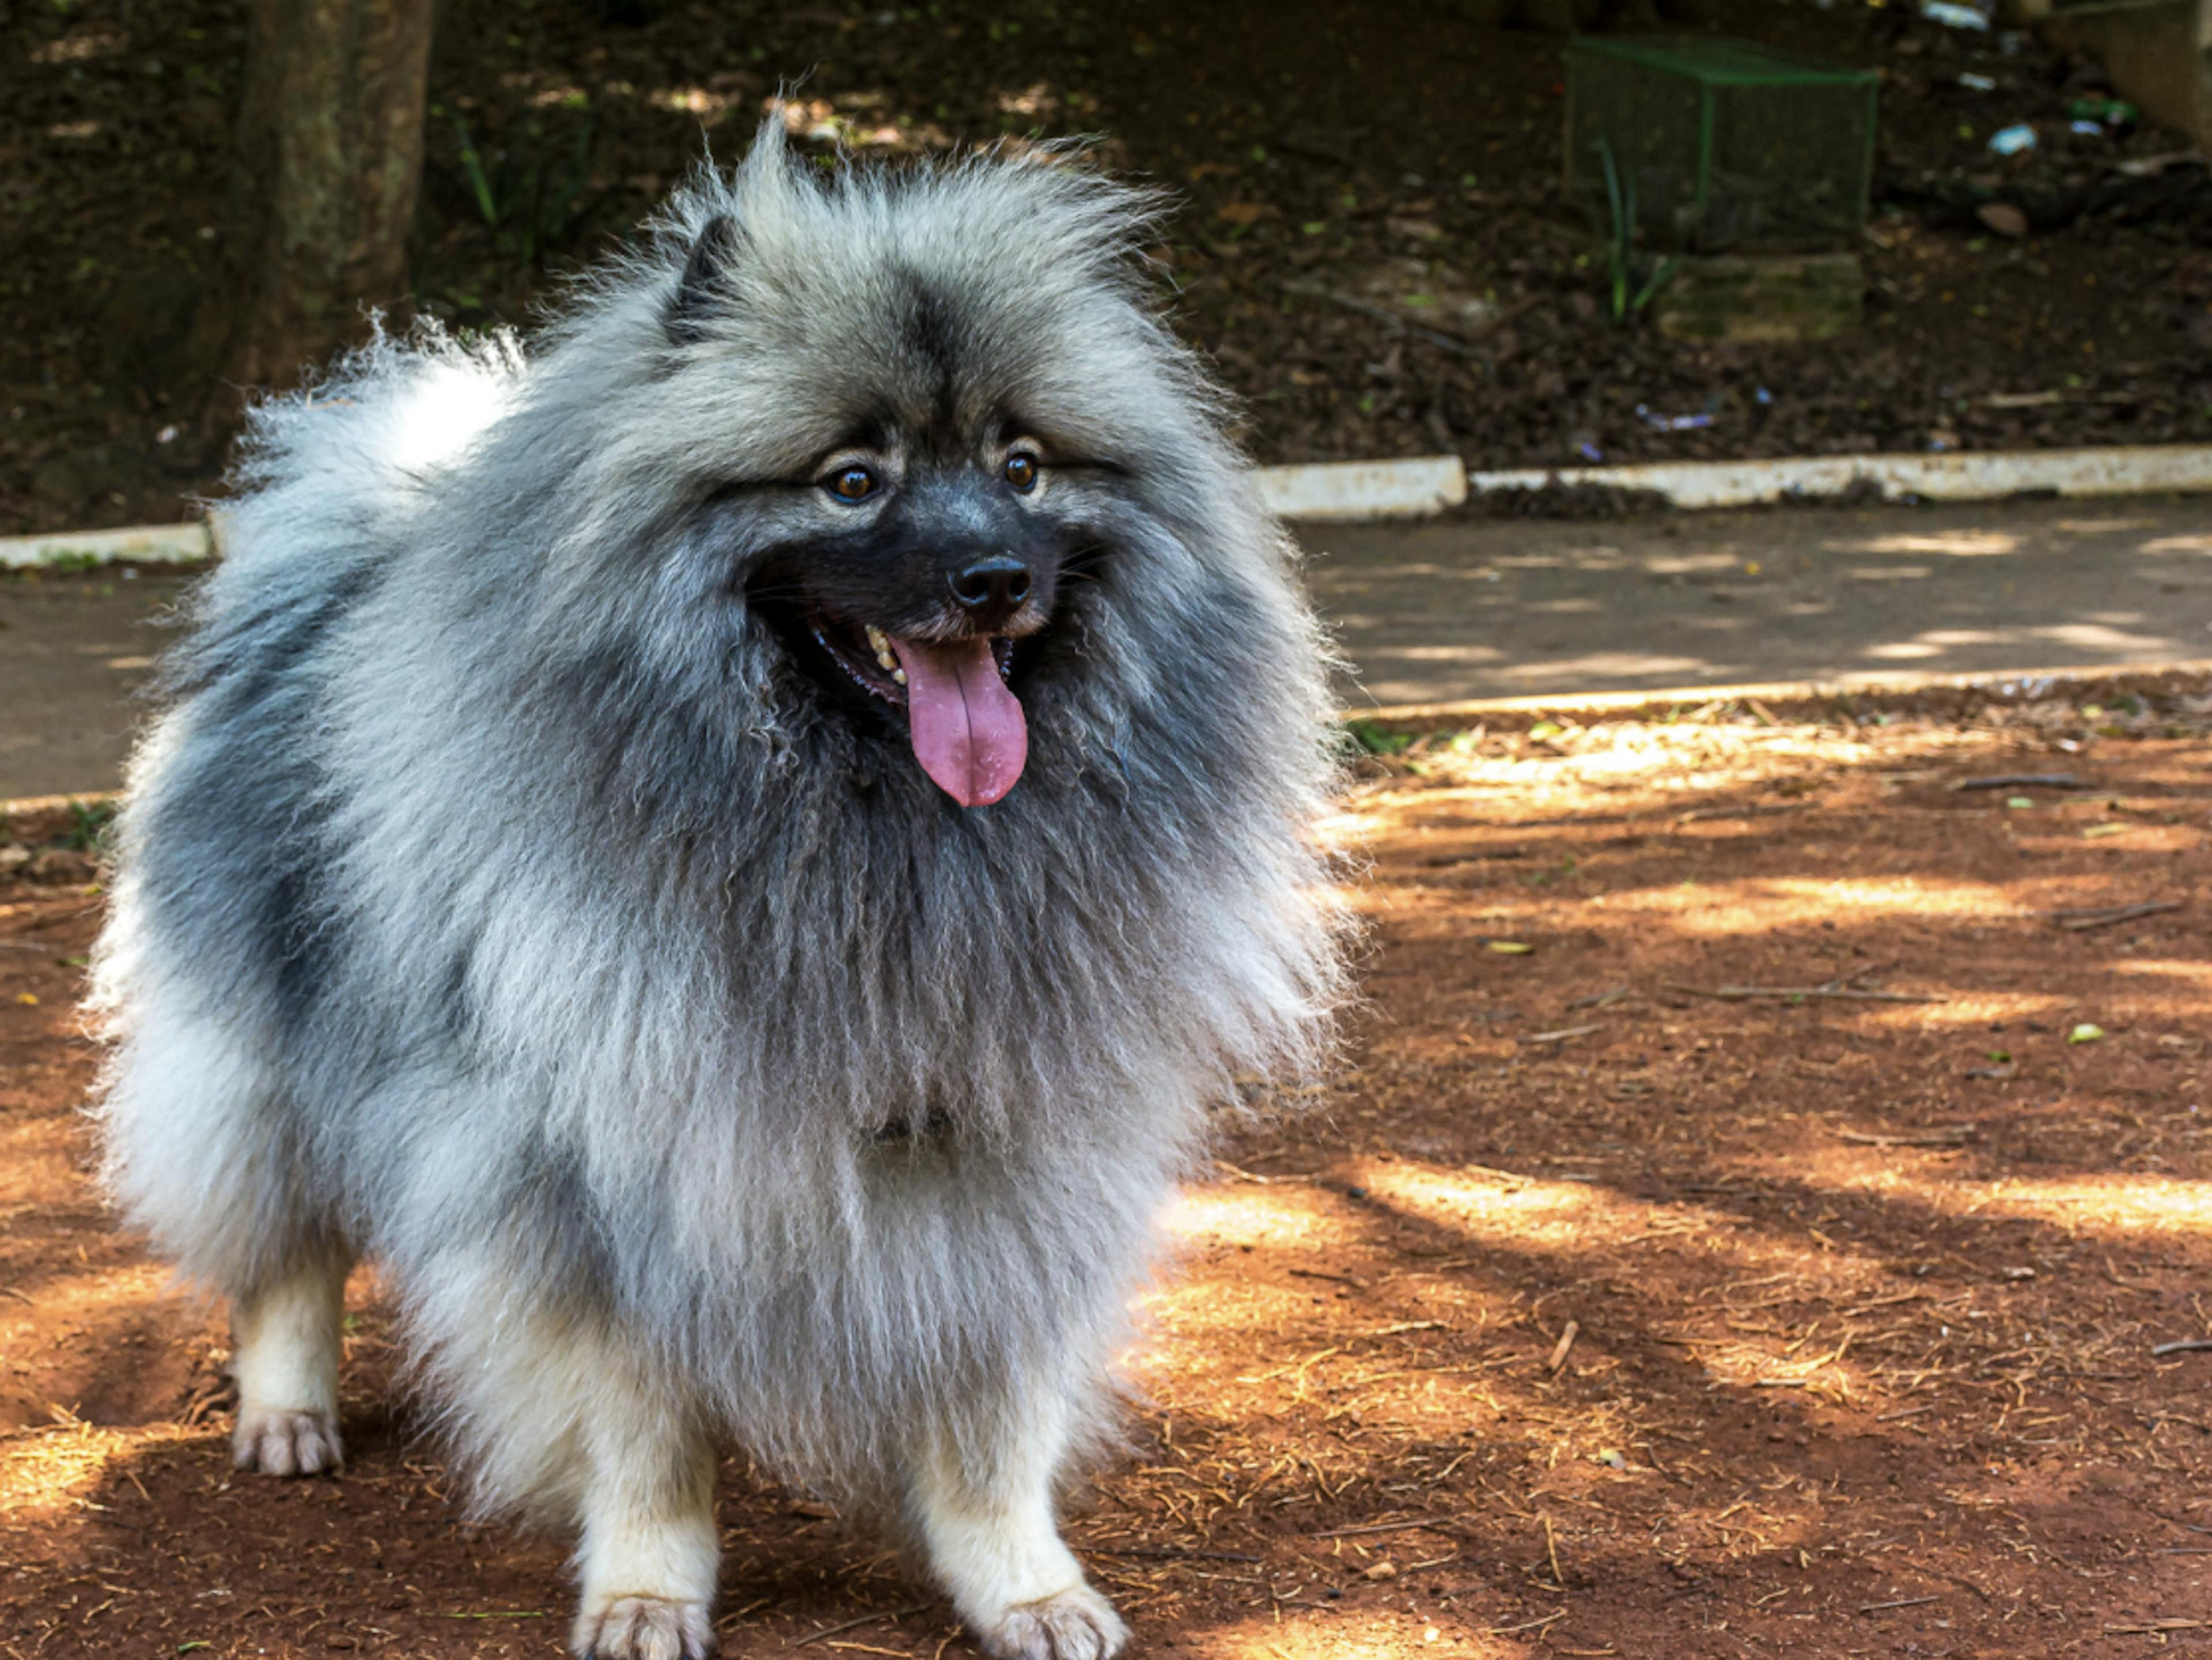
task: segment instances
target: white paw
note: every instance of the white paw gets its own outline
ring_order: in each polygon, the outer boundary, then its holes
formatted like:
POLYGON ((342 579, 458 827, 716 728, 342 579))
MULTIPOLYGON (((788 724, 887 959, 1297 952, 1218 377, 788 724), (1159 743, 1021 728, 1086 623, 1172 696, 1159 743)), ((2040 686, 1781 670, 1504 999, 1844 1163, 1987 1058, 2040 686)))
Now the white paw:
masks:
POLYGON ((233 1436, 234 1462, 238 1468, 276 1476, 309 1475, 339 1470, 344 1460, 333 1414, 318 1411, 283 1411, 240 1408, 233 1436))
POLYGON ((979 1623, 976 1634, 983 1648, 996 1660, 1109 1660, 1127 1645, 1128 1629, 1104 1598, 1086 1584, 1080 1584, 1054 1596, 1010 1607, 993 1620, 979 1623))
POLYGON ((675 1602, 645 1596, 627 1596, 608 1601, 596 1609, 588 1606, 580 1612, 572 1633, 571 1648, 583 1660, 706 1660, 716 1648, 706 1604, 675 1602))

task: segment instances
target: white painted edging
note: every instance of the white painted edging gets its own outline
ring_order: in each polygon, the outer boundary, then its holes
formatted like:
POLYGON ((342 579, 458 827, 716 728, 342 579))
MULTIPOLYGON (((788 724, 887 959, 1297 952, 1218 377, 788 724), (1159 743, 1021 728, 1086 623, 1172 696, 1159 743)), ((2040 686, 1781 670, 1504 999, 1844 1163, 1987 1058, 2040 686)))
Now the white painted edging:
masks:
POLYGON ((1431 516, 1467 500, 1469 482, 1462 459, 1455 454, 1399 460, 1303 465, 1259 469, 1261 496, 1270 511, 1286 520, 1346 521, 1431 516))
MULTIPOLYGON (((1468 481, 1463 464, 1456 455, 1403 460, 1296 465, 1259 469, 1260 492, 1269 510, 1287 520, 1356 520, 1432 515, 1467 500, 1468 481)), ((205 561, 214 550, 208 523, 198 522, 0 539, 0 568, 26 568, 128 561, 186 564, 205 561)))
POLYGON ((1711 508, 1765 503, 1799 496, 1834 496, 1869 482, 1887 496, 1912 496, 1930 500, 1970 501, 1998 499, 2026 492, 2053 492, 2069 497, 2212 490, 2212 446, 2140 446, 2044 451, 1800 458, 1737 462, 1669 463, 1486 472, 1472 475, 1468 483, 1474 492, 1589 485, 1659 493, 1679 508, 1711 508))
POLYGON ((109 531, 57 533, 45 536, 0 538, 0 568, 19 568, 132 561, 159 563, 194 563, 208 559, 211 551, 210 532, 205 521, 171 525, 135 526, 109 531))
MULTIPOLYGON (((1954 501, 1991 500, 2033 491, 2077 496, 2212 492, 2212 446, 2147 446, 2024 452, 1801 458, 1741 462, 1673 463, 1467 473, 1458 456, 1261 468, 1259 488, 1268 510, 1288 520, 1349 521, 1432 516, 1481 492, 1588 485, 1657 493, 1681 509, 1757 505, 1800 496, 1834 496, 1869 482, 1887 495, 1954 501)), ((0 569, 130 561, 185 564, 204 561, 213 550, 210 526, 198 522, 0 539, 0 569)))

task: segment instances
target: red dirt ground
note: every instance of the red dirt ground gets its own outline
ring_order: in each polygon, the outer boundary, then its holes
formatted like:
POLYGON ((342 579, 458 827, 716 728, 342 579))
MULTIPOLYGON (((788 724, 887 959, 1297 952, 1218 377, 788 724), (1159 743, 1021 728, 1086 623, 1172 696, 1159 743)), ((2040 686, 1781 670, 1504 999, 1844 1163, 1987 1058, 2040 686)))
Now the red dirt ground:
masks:
MULTIPOLYGON (((1082 1502, 1071 1535, 1152 1651, 1226 1656, 2130 1656, 2212 1644, 2212 1353, 2153 1347, 2212 1335, 2212 1176, 2206 1144, 2212 746, 2203 696, 2124 718, 2055 704, 1966 717, 1772 725, 1723 709, 1682 721, 1436 738, 1372 770, 1343 810, 1370 848, 1369 998, 1343 1071, 1287 1126, 1241 1129, 1171 1219, 1182 1262, 1150 1298, 1130 1447, 1082 1502), (1972 775, 2054 771, 2094 787, 1952 788, 1972 775), (2137 903, 2179 907, 2078 929, 2050 913, 2137 903), (1716 997, 1743 985, 1808 995, 1716 997)), ((100 899, 66 857, 40 855, 41 880, 0 880, 0 1655, 552 1656, 565 1623, 561 1546, 462 1519, 443 1467, 385 1388, 394 1360, 373 1285, 357 1286, 343 1410, 354 1462, 342 1480, 281 1485, 230 1474, 221 1317, 183 1304, 94 1197, 82 1105, 95 1066, 71 1011, 100 899)), ((793 1646, 939 1660, 970 1651, 945 1609, 866 1531, 732 1465, 726 1486, 725 1651, 764 1656, 793 1646)))

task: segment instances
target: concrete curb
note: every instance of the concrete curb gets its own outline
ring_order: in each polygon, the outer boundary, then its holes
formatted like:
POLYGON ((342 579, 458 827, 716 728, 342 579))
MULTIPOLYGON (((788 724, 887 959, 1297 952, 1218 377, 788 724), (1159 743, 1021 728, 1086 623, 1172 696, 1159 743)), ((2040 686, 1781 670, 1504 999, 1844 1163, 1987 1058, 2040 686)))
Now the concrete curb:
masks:
POLYGON ((1382 706, 1349 710, 1342 716, 1394 730, 1422 733, 1459 730, 1479 723, 1522 727, 1547 717, 1632 720, 1716 703, 1759 703, 1771 709, 1818 708, 1831 710, 1839 701, 1852 700, 1880 705, 1929 698, 2027 703, 2057 697, 2073 698, 2182 690, 2159 682, 2212 682, 2212 658, 2145 663, 1952 673, 1875 672, 1827 680, 1691 686, 1596 693, 1525 696, 1443 703, 1382 706))
MULTIPOLYGON (((1288 520, 1342 522, 1433 516, 1467 500, 1468 478, 1460 457, 1449 455, 1395 460, 1316 464, 1258 469, 1259 492, 1270 511, 1288 520)), ((210 520, 0 539, 0 569, 76 569, 124 561, 188 565, 206 561, 215 550, 210 520)))
MULTIPOLYGON (((1352 522, 1431 517, 1486 493, 1586 487, 1657 494, 1678 509, 1722 508, 1835 496, 1871 489, 1883 496, 1951 501, 1998 500, 2027 493, 2084 496, 2212 492, 2212 446, 2149 446, 2022 452, 1827 457, 1468 472, 1456 455, 1259 468, 1259 492, 1270 510, 1291 522, 1352 522)), ((191 564, 209 559, 214 548, 211 520, 0 539, 0 569, 76 568, 120 562, 191 564)))
POLYGON ((55 533, 44 536, 0 538, 0 568, 47 568, 66 569, 122 562, 192 565, 210 557, 212 540, 209 521, 198 520, 173 525, 134 526, 108 531, 55 533))
POLYGON ((1467 501, 1469 482, 1462 461, 1456 454, 1399 460, 1317 464, 1259 468, 1260 493, 1269 510, 1287 521, 1345 522, 1432 516, 1467 501))
POLYGON ((73 806, 93 806, 118 800, 120 791, 85 791, 72 794, 52 795, 0 800, 0 819, 20 816, 63 811, 73 806))
POLYGON ((2212 445, 2121 447, 2045 451, 1819 457, 1735 462, 1672 463, 1478 472, 1467 481, 1474 494, 1559 487, 1593 487, 1657 493, 1677 508, 1722 508, 1874 489, 1885 497, 1986 502, 2027 493, 2084 496, 2212 491, 2212 445))

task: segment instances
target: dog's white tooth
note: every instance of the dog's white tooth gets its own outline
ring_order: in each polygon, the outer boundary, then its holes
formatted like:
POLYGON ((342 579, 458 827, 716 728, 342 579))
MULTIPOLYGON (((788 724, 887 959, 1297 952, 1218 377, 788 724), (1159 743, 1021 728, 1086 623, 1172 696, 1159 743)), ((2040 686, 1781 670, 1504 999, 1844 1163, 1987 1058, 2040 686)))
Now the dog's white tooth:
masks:
POLYGON ((874 625, 866 625, 866 634, 870 646, 880 660, 890 654, 890 646, 888 637, 881 629, 874 625))
POLYGON ((891 677, 895 683, 902 686, 907 684, 908 679, 906 672, 902 669, 892 669, 891 677))
POLYGON ((897 667, 896 657, 888 650, 878 650, 877 660, 880 666, 887 671, 894 671, 897 667))

